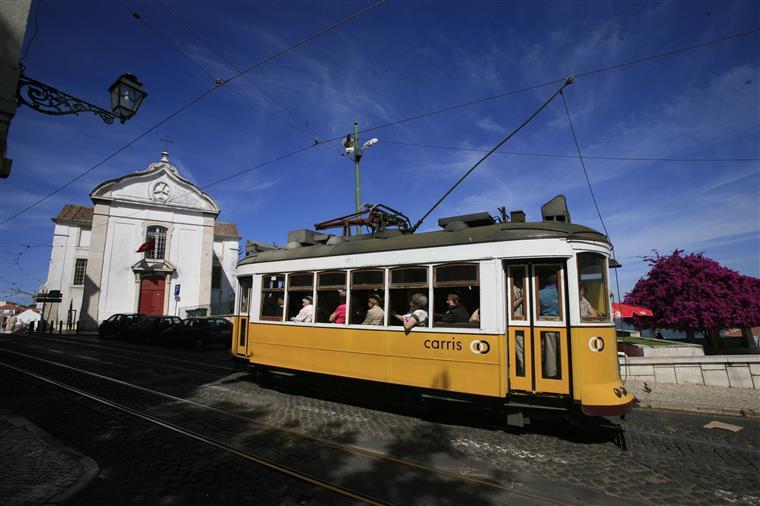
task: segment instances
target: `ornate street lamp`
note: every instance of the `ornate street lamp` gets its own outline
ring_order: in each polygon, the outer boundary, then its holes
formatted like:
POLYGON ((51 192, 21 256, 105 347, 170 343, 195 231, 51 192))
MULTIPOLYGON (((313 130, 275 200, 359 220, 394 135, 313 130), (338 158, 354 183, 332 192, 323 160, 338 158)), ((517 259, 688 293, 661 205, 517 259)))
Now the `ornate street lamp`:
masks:
POLYGON ((137 111, 147 94, 135 76, 131 74, 124 74, 111 85, 110 90, 113 113, 26 76, 22 65, 16 97, 19 105, 26 105, 40 112, 51 115, 79 114, 81 112, 91 112, 101 118, 106 123, 111 125, 116 118, 123 123, 132 117, 137 111))

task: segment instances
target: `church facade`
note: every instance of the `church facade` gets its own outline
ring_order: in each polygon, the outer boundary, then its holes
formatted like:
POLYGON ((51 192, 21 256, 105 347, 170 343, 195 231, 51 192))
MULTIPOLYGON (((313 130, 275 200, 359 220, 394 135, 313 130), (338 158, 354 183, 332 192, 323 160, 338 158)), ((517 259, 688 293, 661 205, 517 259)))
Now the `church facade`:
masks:
POLYGON ((147 169, 101 183, 90 192, 93 207, 67 204, 54 220, 55 228, 47 285, 48 291, 59 290, 63 297, 60 303, 47 305, 44 318, 71 324, 77 323, 81 329, 95 329, 100 322, 117 313, 168 314, 182 317, 204 313, 223 314, 231 312, 234 299, 235 274, 240 239, 235 224, 216 222, 220 210, 214 199, 179 174, 177 168, 169 164, 168 153, 164 152, 160 161, 149 165, 147 169))

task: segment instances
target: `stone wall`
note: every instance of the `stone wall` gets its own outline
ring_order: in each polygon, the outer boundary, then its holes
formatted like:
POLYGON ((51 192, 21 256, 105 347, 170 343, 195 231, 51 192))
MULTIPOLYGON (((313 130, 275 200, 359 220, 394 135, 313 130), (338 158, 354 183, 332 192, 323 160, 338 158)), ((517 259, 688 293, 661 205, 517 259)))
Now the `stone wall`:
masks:
POLYGON ((656 383, 687 384, 760 389, 760 356, 756 355, 669 357, 628 357, 620 355, 619 360, 621 378, 625 381, 630 380, 656 383))

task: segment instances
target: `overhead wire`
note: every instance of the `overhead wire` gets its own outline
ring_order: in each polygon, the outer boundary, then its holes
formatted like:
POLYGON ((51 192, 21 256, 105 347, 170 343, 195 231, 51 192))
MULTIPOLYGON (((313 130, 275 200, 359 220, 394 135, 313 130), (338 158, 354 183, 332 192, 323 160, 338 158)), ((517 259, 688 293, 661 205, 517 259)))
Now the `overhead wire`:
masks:
POLYGON ((327 26, 291 45, 248 67, 232 77, 222 80, 219 84, 207 90, 173 112, 99 162, 63 184, 36 201, 2 221, 0 225, 4 224, 33 208, 93 171, 164 124, 221 87, 238 78, 244 74, 267 63, 288 52, 326 33, 383 4, 387 0, 378 0, 378 1, 347 16, 327 26))
MULTIPOLYGON (((669 162, 703 162, 707 163, 714 162, 737 162, 760 161, 760 157, 742 157, 720 158, 683 158, 661 157, 638 157, 616 156, 606 156, 598 155, 596 156, 584 155, 585 159, 613 161, 646 161, 669 162)), ((489 150, 470 148, 462 148, 450 146, 406 142, 391 140, 383 138, 383 144, 387 144, 435 149, 467 152, 484 153, 489 150)), ((579 159, 578 155, 568 155, 545 153, 506 151, 501 150, 494 153, 501 155, 508 155, 532 157, 541 157, 575 159, 579 159)))
POLYGON ((34 26, 32 34, 22 55, 19 59, 19 63, 23 62, 28 55, 34 41, 38 33, 38 14, 43 0, 38 0, 35 9, 33 19, 33 26, 34 26))
POLYGON ((568 77, 560 88, 534 112, 515 129, 511 132, 502 140, 497 144, 486 154, 482 157, 463 175, 459 179, 415 224, 410 231, 414 233, 417 229, 441 202, 467 177, 484 161, 495 152, 535 118, 539 114, 556 98, 556 96, 562 94, 563 89, 571 84, 575 81, 572 77, 568 77))
MULTIPOLYGON (((165 2, 161 0, 156 1, 161 6, 188 31, 192 34, 211 51, 221 59, 234 71, 239 72, 239 68, 229 60, 226 56, 216 49, 203 37, 168 7, 165 2)), ((299 117, 289 108, 279 100, 269 93, 259 84, 247 74, 243 77, 268 99, 280 107, 292 118, 305 126, 313 134, 320 138, 318 132, 311 126, 310 122, 299 117)))
MULTIPOLYGON (((215 76, 185 51, 174 43, 159 30, 155 29, 151 24, 147 22, 139 12, 133 10, 122 2, 121 4, 123 8, 130 12, 131 16, 142 24, 155 35, 159 37, 165 42, 182 55, 205 74, 210 77, 215 84, 219 76, 215 76)), ((235 94, 245 102, 254 105, 263 111, 267 113, 288 127, 302 132, 303 130, 299 127, 295 126, 283 118, 256 102, 253 102, 233 88, 224 88, 229 92, 235 94)))
MULTIPOLYGON (((579 160, 586 180, 592 200, 601 224, 606 236, 610 242, 612 258, 616 261, 616 255, 614 243, 608 231, 601 212, 594 192, 592 186, 580 147, 564 93, 560 93, 562 97, 564 108, 575 147, 577 151, 579 160)), ((617 269, 613 269, 615 276, 618 301, 622 303, 620 296, 620 284, 617 269)))

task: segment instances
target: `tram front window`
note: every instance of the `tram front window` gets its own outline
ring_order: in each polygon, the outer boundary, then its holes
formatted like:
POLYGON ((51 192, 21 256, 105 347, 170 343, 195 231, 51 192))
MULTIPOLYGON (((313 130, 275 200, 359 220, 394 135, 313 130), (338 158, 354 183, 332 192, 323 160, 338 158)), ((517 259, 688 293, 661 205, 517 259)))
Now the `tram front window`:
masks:
POLYGON ((605 322, 609 320, 606 274, 606 258, 601 255, 593 253, 582 253, 577 256, 579 278, 578 282, 579 292, 579 309, 581 321, 586 322, 605 322))
POLYGON ((535 266, 536 290, 536 305, 539 320, 558 321, 562 320, 561 266, 555 265, 535 266))

